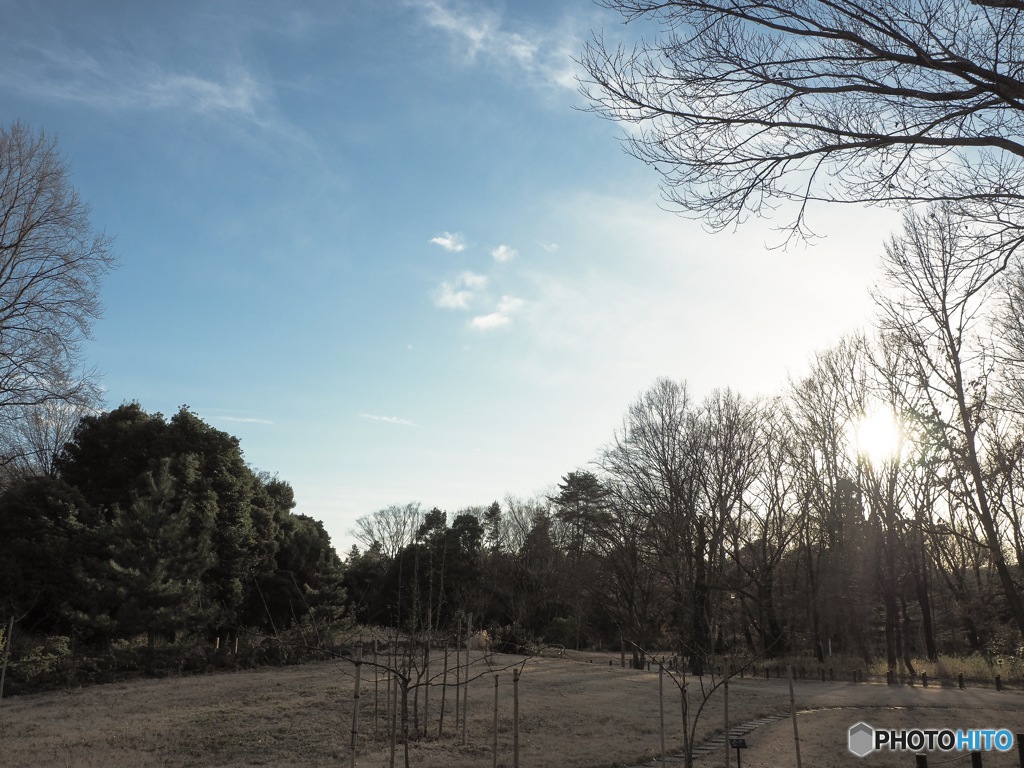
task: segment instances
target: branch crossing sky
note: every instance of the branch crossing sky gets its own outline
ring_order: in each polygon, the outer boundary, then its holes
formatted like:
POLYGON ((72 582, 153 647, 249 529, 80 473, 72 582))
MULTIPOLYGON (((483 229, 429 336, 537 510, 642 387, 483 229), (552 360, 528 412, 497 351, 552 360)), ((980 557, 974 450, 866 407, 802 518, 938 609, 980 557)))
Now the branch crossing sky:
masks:
POLYGON ((630 401, 659 375, 688 380, 698 397, 728 385, 748 395, 775 393, 804 368, 811 354, 868 322, 882 241, 898 220, 895 213, 834 207, 814 210, 810 222, 824 238, 812 247, 768 250, 783 239, 769 221, 754 220, 735 232, 713 234, 661 207, 657 173, 621 152, 621 128, 582 111, 573 58, 593 31, 626 37, 621 19, 584 0, 493 2, 338 0, 188 0, 159 4, 119 0, 0 0, 0 122, 19 120, 56 135, 96 227, 115 237, 120 266, 104 284, 105 317, 95 328, 88 359, 102 371, 108 407, 132 400, 169 416, 185 403, 209 423, 239 437, 248 462, 293 484, 299 511, 324 521, 338 549, 347 549, 354 519, 393 503, 414 501, 448 510, 546 491, 570 471, 586 466, 611 437, 630 401))

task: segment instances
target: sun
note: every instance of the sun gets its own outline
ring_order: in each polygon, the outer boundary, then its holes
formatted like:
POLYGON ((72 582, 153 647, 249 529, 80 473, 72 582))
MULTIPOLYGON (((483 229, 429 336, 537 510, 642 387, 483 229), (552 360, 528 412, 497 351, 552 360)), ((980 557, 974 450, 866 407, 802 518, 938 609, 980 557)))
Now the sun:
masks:
POLYGON ((877 408, 868 411, 852 425, 851 443, 856 454, 865 459, 873 466, 880 466, 897 458, 903 453, 907 442, 906 431, 892 410, 883 408, 877 408))

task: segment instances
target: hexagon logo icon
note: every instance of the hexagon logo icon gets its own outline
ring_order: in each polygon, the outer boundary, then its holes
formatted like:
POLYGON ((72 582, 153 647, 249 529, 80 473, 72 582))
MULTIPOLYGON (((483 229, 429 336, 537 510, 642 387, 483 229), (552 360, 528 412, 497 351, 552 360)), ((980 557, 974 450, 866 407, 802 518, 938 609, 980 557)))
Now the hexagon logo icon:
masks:
POLYGON ((874 730, 871 726, 863 722, 859 722, 850 728, 848 734, 848 747, 850 752, 860 757, 865 757, 874 750, 873 744, 874 740, 873 736, 874 730))

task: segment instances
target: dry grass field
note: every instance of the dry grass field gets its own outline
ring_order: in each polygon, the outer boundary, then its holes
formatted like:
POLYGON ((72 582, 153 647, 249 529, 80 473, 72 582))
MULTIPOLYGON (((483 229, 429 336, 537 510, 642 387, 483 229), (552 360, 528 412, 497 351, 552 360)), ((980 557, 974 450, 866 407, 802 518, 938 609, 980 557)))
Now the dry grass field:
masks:
MULTIPOLYGON (((125 683, 9 698, 0 705, 0 765, 13 766, 348 766, 354 676, 350 663, 322 662, 297 667, 125 683)), ((520 764, 525 768, 628 766, 652 763, 659 753, 658 675, 608 665, 609 655, 571 654, 572 658, 526 660, 520 682, 520 764)), ((885 727, 1002 727, 1024 732, 1024 694, 1015 691, 930 689, 846 683, 797 682, 796 690, 800 732, 803 765, 813 768, 858 764, 866 766, 913 766, 913 756, 875 753, 861 762, 846 751, 846 730, 859 720, 885 727)), ((483 675, 470 684, 467 741, 463 746, 454 730, 453 689, 448 692, 444 737, 436 737, 440 689, 431 689, 431 737, 410 744, 410 765, 432 768, 478 768, 492 765, 494 678, 480 653, 474 655, 473 673, 483 675)), ((374 738, 374 673, 364 665, 357 764, 363 768, 384 768, 389 765, 389 744, 385 734, 384 683, 376 685, 378 738, 374 738)), ((734 680, 728 697, 732 724, 788 710, 789 694, 785 680, 734 680)), ((784 718, 748 733, 743 768, 772 768, 795 765, 792 721, 784 718)), ((512 766, 512 666, 518 659, 495 655, 490 662, 499 672, 499 765, 512 766)), ((680 695, 666 678, 665 701, 668 747, 681 749, 680 695)), ((721 692, 714 694, 699 723, 698 741, 706 740, 724 727, 721 692)), ((1016 748, 1010 755, 985 754, 985 767, 1017 766, 1016 748)), ((701 758, 697 765, 723 765, 722 751, 701 758)), ((955 755, 935 754, 934 764, 955 755)), ((400 744, 396 764, 403 764, 400 744)))

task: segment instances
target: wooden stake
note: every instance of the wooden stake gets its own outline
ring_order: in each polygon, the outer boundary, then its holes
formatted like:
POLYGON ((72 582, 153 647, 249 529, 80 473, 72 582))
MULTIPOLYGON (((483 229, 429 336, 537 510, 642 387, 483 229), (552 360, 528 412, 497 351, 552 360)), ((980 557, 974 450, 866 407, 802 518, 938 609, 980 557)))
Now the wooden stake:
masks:
POLYGON ((514 692, 513 697, 514 704, 513 711, 513 768, 519 768, 519 688, 520 670, 517 668, 513 670, 513 688, 514 692))
POLYGON ((397 739, 398 692, 397 677, 392 671, 393 685, 388 686, 391 691, 391 705, 390 709, 391 719, 390 748, 390 759, 389 768, 395 768, 396 747, 397 739))
POLYGON ((429 724, 430 717, 429 710, 430 673, 429 675, 431 644, 429 630, 426 642, 426 649, 424 659, 423 678, 426 682, 423 693, 424 717, 424 726, 423 733, 425 737, 428 736, 429 724))
POLYGON ((379 668, 377 664, 377 642, 375 638, 373 642, 372 659, 374 671, 374 718, 373 725, 374 739, 378 738, 378 719, 379 697, 379 668))
POLYGON ((796 764, 797 768, 801 768, 801 761, 799 736, 795 704, 795 699, 793 681, 793 668, 791 664, 789 667, 789 688, 793 726, 796 755, 796 764))
POLYGON ((498 762, 498 706, 499 700, 498 696, 499 678, 499 674, 494 674, 494 700, 493 723, 493 768, 497 768, 498 762))
POLYGON ((660 725, 660 745, 663 765, 667 763, 667 755, 665 743, 665 719, 663 694, 664 688, 663 682, 664 672, 663 668, 659 666, 659 703, 660 725))
POLYGON ((472 621, 472 616, 471 612, 468 616, 466 628, 466 666, 465 681, 463 695, 463 706, 462 710, 463 714, 461 741, 462 746, 466 744, 466 732, 468 717, 468 690, 470 679, 470 648, 469 650, 472 621))
POLYGON ((690 756, 689 735, 688 710, 688 700, 686 684, 685 683, 680 687, 681 697, 684 754, 688 765, 690 756))
POLYGON ((11 643, 13 634, 14 618, 10 617, 5 640, 3 662, 0 671, 0 702, 2 702, 6 673, 10 655, 11 643))
POLYGON ((727 659, 724 664, 724 680, 723 684, 724 706, 725 746, 725 763, 724 761, 725 768, 729 768, 730 764, 730 754, 729 732, 730 728, 729 711, 729 664, 727 659))
POLYGON ((455 728, 457 734, 459 729, 461 681, 461 649, 460 645, 462 636, 462 623, 460 618, 457 625, 456 644, 456 681, 455 685, 456 689, 455 702, 455 728))
POLYGON ((356 650, 355 672, 354 695, 353 700, 354 704, 353 708, 350 751, 350 764, 351 768, 355 768, 355 763, 358 728, 358 721, 360 700, 362 653, 363 649, 361 643, 356 650))
POLYGON ((440 713, 438 734, 439 738, 443 736, 443 728, 445 709, 447 687, 449 647, 446 640, 444 652, 443 673, 442 691, 441 696, 440 713))

